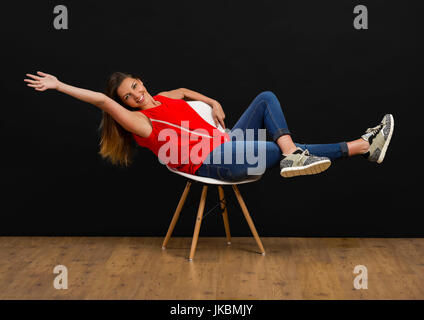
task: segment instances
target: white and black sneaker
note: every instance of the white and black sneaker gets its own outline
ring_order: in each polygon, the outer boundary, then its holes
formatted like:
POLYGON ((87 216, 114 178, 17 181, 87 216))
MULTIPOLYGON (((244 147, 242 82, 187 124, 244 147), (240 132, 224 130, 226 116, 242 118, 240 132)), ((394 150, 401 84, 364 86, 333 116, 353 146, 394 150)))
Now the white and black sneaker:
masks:
POLYGON ((365 134, 360 137, 370 143, 370 147, 367 153, 362 155, 369 160, 374 162, 381 163, 384 159, 386 153, 394 130, 394 118, 392 114, 386 114, 380 124, 375 127, 367 129, 365 134))
POLYGON ((283 156, 280 162, 280 175, 287 178, 302 175, 308 175, 317 174, 322 172, 328 169, 331 164, 330 158, 324 157, 320 157, 309 154, 308 150, 302 150, 301 148, 297 148, 297 150, 291 154, 283 156))

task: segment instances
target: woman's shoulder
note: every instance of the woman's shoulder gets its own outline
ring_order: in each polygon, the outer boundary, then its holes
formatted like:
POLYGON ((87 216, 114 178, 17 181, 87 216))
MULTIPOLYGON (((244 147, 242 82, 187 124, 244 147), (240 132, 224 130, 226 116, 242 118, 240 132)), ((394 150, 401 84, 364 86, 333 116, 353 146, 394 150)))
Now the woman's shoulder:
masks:
POLYGON ((169 98, 164 95, 160 93, 157 94, 152 97, 156 100, 156 98, 162 99, 166 99, 169 98))
POLYGON ((174 97, 169 95, 168 92, 161 92, 151 97, 154 98, 156 100, 165 100, 169 102, 175 101, 179 101, 184 99, 176 98, 174 97))
POLYGON ((169 98, 161 94, 157 94, 153 96, 152 95, 153 100, 158 101, 163 105, 166 105, 173 102, 169 100, 169 98))

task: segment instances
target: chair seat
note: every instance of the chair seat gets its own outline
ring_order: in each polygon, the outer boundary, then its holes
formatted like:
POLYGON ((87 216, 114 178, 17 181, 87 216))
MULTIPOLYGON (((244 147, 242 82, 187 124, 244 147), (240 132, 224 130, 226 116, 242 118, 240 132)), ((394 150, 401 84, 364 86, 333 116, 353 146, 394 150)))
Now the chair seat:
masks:
POLYGON ((253 182, 259 180, 262 176, 260 175, 256 176, 252 176, 252 177, 241 181, 233 182, 225 181, 207 177, 203 177, 182 172, 172 168, 167 165, 165 166, 172 172, 180 175, 190 179, 196 181, 207 184, 222 185, 235 185, 253 182))

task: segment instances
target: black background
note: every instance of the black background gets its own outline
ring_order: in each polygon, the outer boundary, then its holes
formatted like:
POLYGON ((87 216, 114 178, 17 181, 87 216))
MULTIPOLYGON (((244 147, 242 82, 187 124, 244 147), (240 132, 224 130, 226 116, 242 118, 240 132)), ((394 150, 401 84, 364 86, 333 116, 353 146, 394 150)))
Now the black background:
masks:
MULTIPOLYGON (((140 76, 151 95, 181 87, 192 89, 220 102, 226 114, 226 126, 231 127, 258 93, 269 89, 279 98, 295 141, 306 143, 327 143, 356 139, 369 127, 376 126, 387 112, 395 116, 395 131, 385 161, 379 165, 357 157, 335 161, 330 169, 320 175, 285 179, 280 176, 278 168, 269 169, 259 182, 239 186, 261 236, 419 236, 423 236, 422 188, 423 170, 423 104, 421 11, 416 1, 123 1, 19 1, 2 5, 1 16, 1 143, 1 212, 0 235, 96 235, 161 236, 165 234, 185 184, 184 178, 169 172, 148 149, 139 148, 133 165, 126 169, 113 167, 100 158, 98 151, 101 111, 90 105, 55 91, 38 92, 25 85, 25 74, 41 71, 55 75, 65 83, 102 92, 107 76, 115 71, 131 72, 140 76), (354 30, 354 7, 359 4, 368 6, 369 30, 354 30), (60 4, 68 6, 69 30, 55 30, 53 8, 60 4)), ((175 236, 192 236, 201 186, 194 184, 174 232, 175 236)), ((250 236, 250 232, 230 187, 224 187, 229 200, 229 217, 232 236, 250 236)), ((201 230, 201 236, 225 236, 222 220, 215 210, 206 217, 201 230)), ((216 188, 210 187, 206 211, 213 207, 218 196, 216 188)))

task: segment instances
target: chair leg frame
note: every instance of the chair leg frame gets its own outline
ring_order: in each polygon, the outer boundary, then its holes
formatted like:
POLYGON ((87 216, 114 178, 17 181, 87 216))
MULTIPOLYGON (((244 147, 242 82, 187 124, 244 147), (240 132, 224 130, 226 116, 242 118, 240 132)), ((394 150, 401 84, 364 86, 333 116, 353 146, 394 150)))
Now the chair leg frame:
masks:
POLYGON ((187 181, 187 183, 184 190, 172 219, 165 238, 162 245, 162 249, 165 249, 168 242, 171 236, 175 226, 177 222, 182 209, 185 202, 190 189, 191 183, 192 185, 191 181, 187 181))
POLYGON ((202 191, 201 197, 199 205, 197 217, 194 232, 192 242, 189 259, 189 262, 193 260, 197 244, 199 234, 204 210, 206 199, 208 186, 204 184, 202 191))
POLYGON ((228 245, 232 244, 231 243, 231 237, 229 223, 227 209, 227 205, 224 193, 222 186, 218 186, 219 196, 221 205, 222 213, 223 220, 226 234, 227 242, 228 245))
MULTIPOLYGON (((205 206, 208 188, 208 184, 204 184, 202 189, 193 236, 190 254, 188 260, 192 261, 194 257, 198 241, 203 214, 205 206)), ((237 186, 238 185, 232 185, 233 189, 243 213, 245 218, 254 237, 262 255, 265 255, 265 251, 252 219, 245 203, 237 186)), ((162 245, 162 249, 165 249, 167 244, 170 239, 185 202, 191 186, 192 182, 188 180, 175 212, 162 245)), ((227 244, 231 244, 231 237, 228 216, 226 201, 223 189, 219 184, 218 189, 222 212, 222 214, 227 240, 227 244)))
POLYGON ((243 199, 237 186, 238 185, 232 185, 234 191, 238 200, 240 206, 247 221, 251 231, 256 241, 262 255, 265 255, 265 251, 261 241, 254 224, 252 219, 251 218, 246 205, 243 199))

